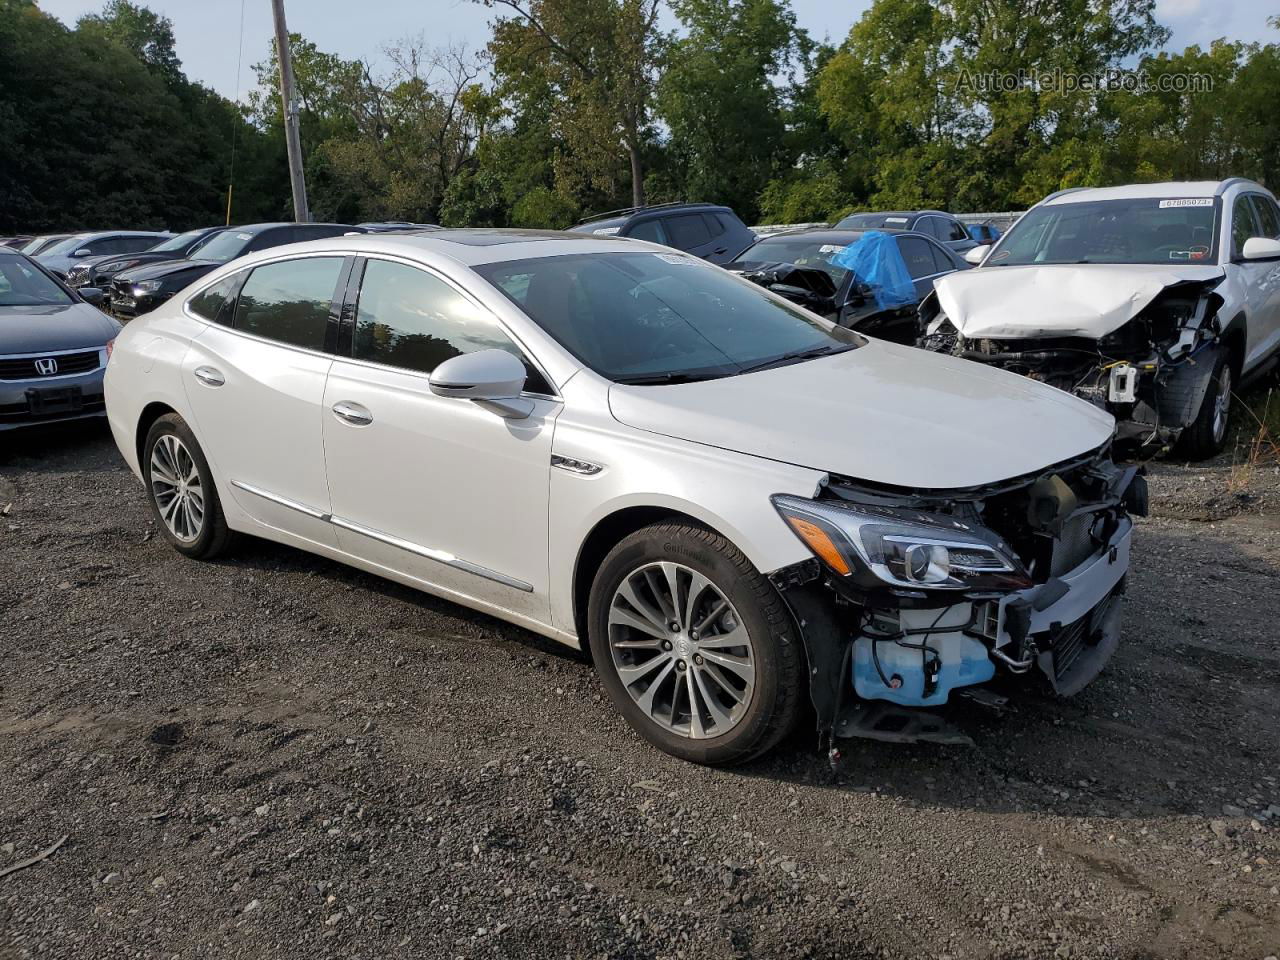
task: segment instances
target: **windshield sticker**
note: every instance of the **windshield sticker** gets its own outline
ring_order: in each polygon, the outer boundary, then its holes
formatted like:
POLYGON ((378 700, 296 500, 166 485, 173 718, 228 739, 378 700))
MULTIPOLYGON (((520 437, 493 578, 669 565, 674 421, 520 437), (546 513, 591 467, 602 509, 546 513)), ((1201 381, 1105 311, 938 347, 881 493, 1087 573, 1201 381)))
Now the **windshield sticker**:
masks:
POLYGON ((621 227, 606 227, 593 230, 593 235, 600 236, 611 236, 616 235, 619 231, 621 227))
POLYGON ((1205 259, 1208 255, 1210 249, 1206 246, 1202 246, 1198 245, 1184 251, 1170 251, 1169 256, 1169 260, 1188 261, 1205 259))
POLYGON ((904 217, 885 217, 885 223, 902 223, 904 224, 908 222, 908 218, 904 217))
POLYGON ((237 235, 238 239, 243 240, 251 240, 254 235, 247 233, 241 233, 237 235))
POLYGON ((831 254, 836 253, 844 249, 843 245, 825 244, 820 246, 819 251, 820 254, 831 254))
POLYGON ((671 254, 659 253, 654 255, 668 263, 686 265, 693 263, 692 258, 677 254, 671 254))
POLYGON ((1179 199, 1161 200, 1158 205, 1160 209, 1184 207, 1208 207, 1212 206, 1214 202, 1212 198, 1187 198, 1179 199))

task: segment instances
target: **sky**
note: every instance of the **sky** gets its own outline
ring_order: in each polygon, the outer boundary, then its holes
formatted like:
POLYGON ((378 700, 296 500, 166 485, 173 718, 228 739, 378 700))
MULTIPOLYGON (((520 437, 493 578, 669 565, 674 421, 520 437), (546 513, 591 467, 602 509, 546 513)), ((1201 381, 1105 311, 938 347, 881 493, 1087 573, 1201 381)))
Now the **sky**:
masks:
MULTIPOLYGON (((367 0, 355 6, 348 0, 285 0, 288 29, 304 36, 323 50, 350 59, 368 59, 379 64, 385 44, 422 35, 430 48, 459 44, 478 51, 487 41, 492 10, 473 0, 367 0)), ((253 64, 266 58, 273 33, 270 0, 140 0, 143 4, 173 20, 177 53, 188 76, 230 97, 243 96, 254 84, 253 64), (244 13, 243 61, 237 78, 241 9, 244 13)), ((1280 41, 1280 31, 1267 26, 1267 17, 1276 12, 1274 0, 1159 0, 1157 18, 1173 31, 1167 48, 1179 51, 1192 43, 1207 47, 1216 37, 1239 41, 1280 41)), ((871 0, 791 0, 798 22, 817 39, 841 40, 871 0)), ((36 0, 41 8, 71 25, 83 14, 100 10, 105 0, 36 0)))

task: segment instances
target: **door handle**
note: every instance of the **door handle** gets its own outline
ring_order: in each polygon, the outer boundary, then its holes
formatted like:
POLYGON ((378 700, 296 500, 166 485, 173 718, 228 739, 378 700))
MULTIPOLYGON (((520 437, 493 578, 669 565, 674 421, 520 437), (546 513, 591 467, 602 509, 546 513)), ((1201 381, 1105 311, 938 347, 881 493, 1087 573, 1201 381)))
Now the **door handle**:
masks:
POLYGON ((337 418, 351 425, 363 426, 373 423, 372 413, 359 404, 348 401, 339 401, 333 405, 332 411, 337 418))
POLYGON ((723 254, 727 251, 727 247, 722 247, 715 250, 713 252, 714 255, 719 255, 723 254))
POLYGON ((199 381, 210 387, 216 387, 224 385, 225 379, 224 375, 218 370, 209 366, 200 366, 194 369, 193 374, 199 381))

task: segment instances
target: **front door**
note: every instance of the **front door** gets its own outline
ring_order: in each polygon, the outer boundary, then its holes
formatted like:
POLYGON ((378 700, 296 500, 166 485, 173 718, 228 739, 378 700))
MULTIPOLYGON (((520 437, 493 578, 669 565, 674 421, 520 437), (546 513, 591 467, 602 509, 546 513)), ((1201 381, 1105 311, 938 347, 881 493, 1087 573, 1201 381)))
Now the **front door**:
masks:
POLYGON ((490 604, 548 623, 547 508, 552 431, 561 403, 549 396, 551 388, 531 366, 527 389, 536 409, 527 419, 508 420, 465 399, 438 397, 429 390, 428 375, 440 362, 460 354, 487 348, 506 349, 527 360, 495 318, 443 278, 419 266, 395 260, 371 258, 364 262, 355 312, 352 359, 335 358, 327 380, 322 429, 333 521, 342 550, 430 585, 439 592, 490 604))
MULTIPOLYGON (((323 256, 278 261, 254 268, 241 287, 233 309, 216 310, 217 319, 231 318, 229 326, 214 322, 193 341, 182 367, 195 433, 224 489, 245 512, 265 526, 330 547, 337 541, 325 517, 329 512, 321 434, 323 391, 332 358, 324 352, 330 309, 345 265, 342 256, 323 256)), ((202 295, 193 299, 191 307, 197 309, 202 295)))

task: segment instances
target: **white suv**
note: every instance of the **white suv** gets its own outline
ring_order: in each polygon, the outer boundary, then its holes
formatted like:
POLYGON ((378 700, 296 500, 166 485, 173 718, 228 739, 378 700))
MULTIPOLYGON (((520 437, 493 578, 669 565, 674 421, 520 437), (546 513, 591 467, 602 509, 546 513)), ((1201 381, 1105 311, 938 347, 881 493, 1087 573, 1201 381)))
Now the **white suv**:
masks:
MULTIPOLYGON (((946 703, 952 690, 974 688, 1002 673, 1037 675, 1064 694, 1094 678, 1114 649, 1134 512, 1146 502, 1142 478, 1110 463, 1111 416, 1060 391, 1003 372, 858 336, 717 267, 647 242, 518 231, 439 231, 417 235, 349 236, 278 248, 233 262, 122 330, 105 374, 109 422, 120 451, 146 487, 160 530, 180 553, 200 559, 219 554, 236 531, 287 543, 483 611, 589 652, 615 704, 639 732, 664 750, 703 763, 729 763, 767 750, 791 729, 808 694, 823 732, 875 732, 858 719, 946 703)), ((913 717, 888 717, 899 740, 913 717)))
POLYGON ((1228 435, 1232 390, 1240 381, 1263 373, 1280 354, 1280 209, 1273 194, 1255 182, 1236 178, 1218 182, 1163 183, 1061 191, 1035 205, 993 246, 970 251, 982 268, 941 277, 921 309, 922 346, 1031 376, 1070 391, 1108 410, 1120 421, 1119 440, 1132 448, 1180 443, 1180 453, 1199 460, 1219 452, 1228 435))

